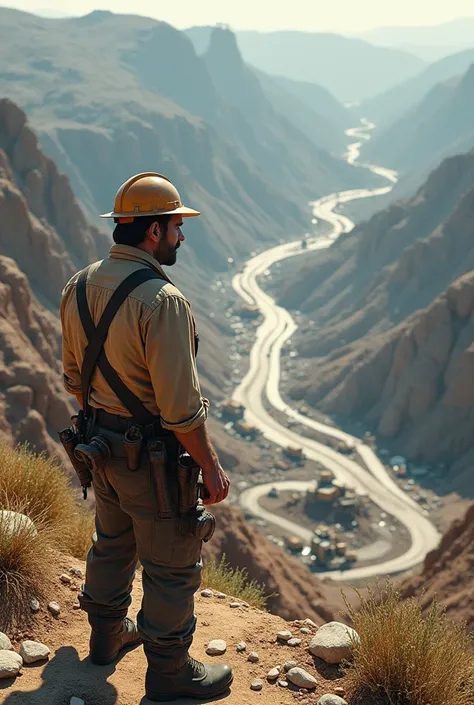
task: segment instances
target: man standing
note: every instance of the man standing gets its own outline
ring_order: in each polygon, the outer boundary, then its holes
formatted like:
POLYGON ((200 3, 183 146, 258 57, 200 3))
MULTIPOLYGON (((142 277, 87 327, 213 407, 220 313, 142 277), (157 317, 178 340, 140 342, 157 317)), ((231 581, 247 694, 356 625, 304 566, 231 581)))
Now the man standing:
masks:
POLYGON ((197 216, 201 213, 183 206, 178 191, 167 178, 154 172, 136 175, 122 185, 115 198, 114 211, 102 217, 115 218, 114 243, 107 258, 76 274, 64 288, 61 310, 65 390, 74 395, 86 413, 87 429, 85 442, 93 444, 92 481, 96 499, 96 533, 87 560, 87 573, 80 600, 91 626, 90 657, 95 664, 113 663, 122 649, 142 641, 148 662, 145 693, 153 701, 171 701, 181 697, 212 698, 226 691, 232 681, 232 670, 225 664, 205 665, 188 656, 195 628, 194 595, 200 584, 202 541, 199 527, 214 519, 202 506, 183 515, 179 506, 178 457, 181 445, 201 469, 207 495, 204 504, 212 505, 226 499, 230 484, 206 431, 208 401, 201 396, 196 366, 197 337, 190 305, 161 268, 175 264, 178 249, 185 238, 181 230, 183 218, 197 216), (142 566, 144 595, 137 626, 126 617, 138 557, 142 566), (128 452, 132 446, 137 457, 131 462, 128 452), (96 346, 95 364, 89 360, 96 346))

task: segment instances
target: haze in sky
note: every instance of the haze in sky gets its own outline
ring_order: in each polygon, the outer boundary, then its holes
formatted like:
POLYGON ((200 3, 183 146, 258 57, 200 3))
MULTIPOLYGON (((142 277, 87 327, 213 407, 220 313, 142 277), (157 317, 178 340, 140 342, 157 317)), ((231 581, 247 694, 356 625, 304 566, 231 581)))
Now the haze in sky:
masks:
POLYGON ((459 17, 474 16, 474 0, 450 0, 446 2, 434 2, 430 0, 398 0, 391 2, 376 0, 293 0, 287 2, 244 0, 174 0, 166 2, 150 0, 53 0, 6 0, 5 5, 32 12, 45 9, 73 15, 82 15, 97 9, 109 10, 116 13, 145 15, 165 21, 179 28, 195 25, 212 25, 225 22, 235 29, 275 30, 294 29, 309 31, 329 31, 354 33, 381 26, 398 26, 433 25, 449 21, 459 17))

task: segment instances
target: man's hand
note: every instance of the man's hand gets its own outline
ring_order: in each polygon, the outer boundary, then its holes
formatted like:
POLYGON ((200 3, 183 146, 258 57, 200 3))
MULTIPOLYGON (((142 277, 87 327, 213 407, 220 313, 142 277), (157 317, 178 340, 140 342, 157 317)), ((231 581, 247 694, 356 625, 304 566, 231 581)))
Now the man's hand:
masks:
POLYGON ((188 452, 194 460, 200 467, 202 472, 204 487, 209 496, 202 498, 205 505, 209 505, 216 504, 223 501, 227 497, 230 485, 230 481, 227 475, 222 468, 215 450, 208 436, 206 423, 204 423, 192 431, 185 433, 179 433, 175 431, 175 435, 179 442, 188 452))
POLYGON ((207 471, 202 470, 204 486, 207 491, 207 496, 203 498, 203 505, 209 505, 216 504, 222 502, 228 495, 230 485, 230 481, 224 470, 222 468, 219 463, 218 463, 214 469, 207 471))

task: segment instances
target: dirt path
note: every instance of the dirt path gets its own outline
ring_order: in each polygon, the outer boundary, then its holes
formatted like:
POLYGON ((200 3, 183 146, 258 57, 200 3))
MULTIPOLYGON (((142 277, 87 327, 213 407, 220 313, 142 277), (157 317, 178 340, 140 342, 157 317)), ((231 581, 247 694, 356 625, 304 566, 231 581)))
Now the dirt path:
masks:
MULTIPOLYGON (((226 640, 228 648, 226 655, 215 660, 229 663, 234 668, 234 682, 230 695, 218 700, 227 705, 266 705, 298 703, 315 703, 323 693, 334 692, 334 687, 344 685, 337 668, 327 666, 321 661, 312 657, 305 648, 312 637, 299 634, 299 629, 278 617, 250 608, 229 608, 230 599, 204 598, 198 595, 196 602, 198 625, 192 652, 198 659, 213 660, 204 653, 210 639, 221 638, 226 640), (317 677, 318 687, 313 694, 306 695, 266 682, 265 677, 270 668, 291 659, 317 677), (289 629, 303 640, 301 647, 293 648, 275 643, 275 634, 282 629, 289 629), (256 650, 260 657, 260 663, 252 664, 247 661, 247 654, 237 654, 235 645, 242 640, 247 642, 247 653, 256 650), (258 692, 250 691, 250 682, 257 677, 264 681, 263 691, 258 692)), ((42 665, 24 666, 21 677, 0 682, 0 704, 5 705, 69 705, 72 695, 81 698, 88 705, 152 705, 144 696, 144 682, 146 662, 141 646, 125 655, 113 666, 99 667, 92 665, 87 658, 89 630, 85 614, 72 608, 76 602, 77 588, 68 588, 59 583, 59 575, 73 567, 83 568, 81 562, 66 558, 58 568, 58 581, 52 588, 51 599, 56 599, 63 606, 60 619, 54 619, 42 609, 35 625, 26 634, 48 645, 51 650, 50 661, 42 665)), ((134 589, 134 600, 130 615, 135 616, 141 600, 141 582, 137 576, 134 589)), ((179 700, 184 705, 199 702, 194 700, 179 700)), ((26 637, 18 635, 14 642, 17 651, 17 640, 26 637)))

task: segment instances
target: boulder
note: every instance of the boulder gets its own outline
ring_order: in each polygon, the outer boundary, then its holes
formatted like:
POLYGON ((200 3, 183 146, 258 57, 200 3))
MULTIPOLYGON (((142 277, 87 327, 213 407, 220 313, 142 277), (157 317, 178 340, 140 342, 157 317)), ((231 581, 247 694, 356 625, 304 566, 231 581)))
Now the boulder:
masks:
POLYGON ((287 680, 297 687, 302 688, 313 689, 317 686, 317 682, 315 678, 305 670, 299 667, 294 667, 287 672, 286 676, 287 680))
POLYGON ((0 679, 12 678, 17 676, 23 664, 21 656, 10 650, 0 650, 0 679))
POLYGON ((0 510, 0 524, 3 532, 8 534, 11 537, 21 532, 31 532, 31 537, 36 536, 37 532, 33 521, 27 516, 20 513, 7 510, 0 510))
POLYGON ((29 640, 23 641, 20 646, 20 654, 25 664, 30 664, 48 659, 51 650, 45 645, 41 643, 29 640))
POLYGON ((333 664, 338 664, 344 659, 349 660, 352 656, 352 638, 359 643, 359 636, 355 630, 342 623, 336 622, 329 622, 321 627, 311 641, 309 646, 309 650, 311 654, 322 659, 328 663, 333 664))

